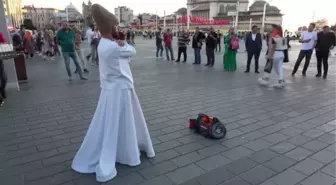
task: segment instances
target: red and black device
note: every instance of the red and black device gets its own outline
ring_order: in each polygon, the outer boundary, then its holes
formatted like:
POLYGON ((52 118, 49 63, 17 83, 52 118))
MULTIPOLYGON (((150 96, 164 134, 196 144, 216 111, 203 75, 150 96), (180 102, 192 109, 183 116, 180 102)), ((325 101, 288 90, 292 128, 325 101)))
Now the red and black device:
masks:
POLYGON ((196 133, 198 133, 206 137, 212 138, 215 139, 221 139, 226 136, 227 131, 225 126, 221 123, 217 117, 211 117, 205 114, 200 113, 197 118, 198 119, 190 119, 189 126, 189 128, 194 129, 196 133))

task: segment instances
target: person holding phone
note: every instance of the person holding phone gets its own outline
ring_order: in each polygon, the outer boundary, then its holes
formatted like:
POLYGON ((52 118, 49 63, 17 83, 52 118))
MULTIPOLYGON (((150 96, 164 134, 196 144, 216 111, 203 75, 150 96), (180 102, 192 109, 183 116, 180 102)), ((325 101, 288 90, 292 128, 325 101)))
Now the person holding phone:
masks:
POLYGON ((308 30, 303 32, 299 41, 301 44, 302 42, 301 49, 301 50, 299 54, 293 70, 292 72, 292 76, 295 76, 295 74, 297 71, 303 59, 305 58, 305 63, 302 71, 302 75, 305 76, 306 76, 306 72, 308 68, 311 58, 311 57, 317 41, 317 34, 314 30, 316 25, 313 23, 312 22, 309 26, 308 30))

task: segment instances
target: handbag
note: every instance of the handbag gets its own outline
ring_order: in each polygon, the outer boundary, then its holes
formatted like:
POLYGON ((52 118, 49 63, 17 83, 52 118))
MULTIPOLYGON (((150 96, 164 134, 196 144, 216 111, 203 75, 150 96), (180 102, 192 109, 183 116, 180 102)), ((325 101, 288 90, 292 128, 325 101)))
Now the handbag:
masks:
POLYGON ((264 72, 271 73, 273 65, 273 59, 267 59, 267 60, 266 64, 264 68, 264 72))

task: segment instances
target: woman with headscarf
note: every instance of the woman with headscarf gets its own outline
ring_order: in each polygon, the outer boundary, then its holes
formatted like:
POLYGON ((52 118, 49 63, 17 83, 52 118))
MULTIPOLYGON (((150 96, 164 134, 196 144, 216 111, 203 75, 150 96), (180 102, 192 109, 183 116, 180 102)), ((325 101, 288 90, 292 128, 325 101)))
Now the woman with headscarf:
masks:
POLYGON ((44 60, 51 60, 55 59, 53 57, 53 41, 52 36, 53 38, 53 33, 50 33, 49 29, 48 31, 47 29, 44 33, 43 44, 42 50, 43 52, 43 56, 44 60))
POLYGON ((273 66, 277 76, 277 81, 278 82, 273 85, 274 88, 283 88, 284 86, 284 74, 283 65, 285 58, 285 52, 288 48, 287 44, 287 40, 283 35, 283 31, 281 26, 277 25, 273 25, 272 28, 271 33, 269 33, 269 40, 267 41, 268 45, 268 50, 266 54, 266 57, 267 61, 264 69, 264 73, 262 78, 259 78, 259 81, 260 85, 267 86, 269 85, 270 76, 273 66))
POLYGON ((24 51, 25 49, 26 58, 29 58, 30 55, 31 59, 34 55, 34 47, 35 49, 34 41, 32 35, 33 34, 29 31, 26 31, 25 34, 23 41, 24 51))
MULTIPOLYGON (((0 107, 4 105, 4 99, 6 99, 6 90, 5 90, 7 83, 7 77, 4 67, 3 60, 0 60, 0 107)), ((6 44, 6 40, 2 32, 0 32, 0 44, 6 44)))
POLYGON ((236 60, 237 48, 233 48, 232 45, 232 41, 235 40, 239 39, 236 35, 232 26, 229 30, 228 34, 225 36, 224 37, 224 45, 225 49, 223 58, 224 70, 229 71, 235 71, 237 67, 236 62, 236 60))
POLYGON ((124 41, 116 40, 117 31, 116 26, 118 21, 114 15, 98 4, 92 5, 92 15, 102 36, 97 49, 100 61, 99 70, 101 91, 97 107, 89 128, 83 142, 72 163, 72 168, 76 171, 82 173, 95 173, 97 181, 104 182, 113 179, 117 174, 115 164, 118 163, 130 166, 135 166, 140 165, 140 151, 144 151, 148 157, 154 157, 155 154, 147 126, 139 101, 134 89, 133 80, 129 62, 131 57, 136 54, 135 48, 124 41))

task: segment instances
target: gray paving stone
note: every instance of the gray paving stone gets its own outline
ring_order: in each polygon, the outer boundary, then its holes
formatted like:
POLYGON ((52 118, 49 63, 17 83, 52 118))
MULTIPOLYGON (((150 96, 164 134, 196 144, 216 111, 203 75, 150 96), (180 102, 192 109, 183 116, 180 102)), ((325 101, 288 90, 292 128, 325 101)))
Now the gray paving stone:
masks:
POLYGON ((282 142, 278 144, 271 147, 270 149, 278 153, 282 154, 287 152, 297 147, 296 146, 296 145, 293 144, 288 142, 282 142))
POLYGON ((323 173, 319 172, 316 173, 306 179, 302 182, 300 183, 303 185, 314 185, 318 184, 329 185, 334 185, 335 183, 335 177, 332 177, 323 173))
POLYGON ((181 143, 176 140, 172 140, 170 141, 166 141, 168 142, 161 143, 157 145, 155 145, 155 150, 156 152, 160 152, 168 150, 182 145, 181 143))
POLYGON ((334 155, 336 154, 327 150, 323 150, 311 156, 311 158, 316 160, 322 163, 327 164, 334 160, 335 160, 336 156, 334 155))
POLYGON ((167 150, 163 152, 157 153, 156 154, 155 158, 152 158, 150 159, 151 163, 156 164, 156 163, 160 163, 167 160, 180 156, 180 154, 178 153, 173 149, 169 150, 167 150))
POLYGON ((264 166, 277 172, 281 172, 286 169, 295 164, 296 162, 296 161, 284 155, 281 155, 263 164, 264 166))
POLYGON ((251 159, 259 163, 263 163, 268 161, 278 156, 279 154, 268 149, 266 149, 256 152, 250 156, 251 159))
POLYGON ((270 179, 270 181, 271 181, 278 185, 294 185, 296 184, 305 178, 306 178, 306 175, 303 174, 296 171, 292 169, 287 169, 287 170, 279 174, 278 174, 270 179))
POLYGON ((336 139, 336 136, 332 134, 328 133, 325 133, 325 134, 319 137, 318 140, 326 143, 331 144, 335 143, 336 139))
POLYGON ((310 175, 319 170, 324 164, 312 159, 308 158, 300 162, 293 167, 293 169, 306 175, 310 175))
POLYGON ((281 131, 282 134, 289 136, 295 136, 304 132, 303 130, 293 127, 288 127, 290 128, 287 128, 281 131))
POLYGON ((157 184, 164 185, 174 185, 174 183, 166 177, 164 176, 158 176, 160 177, 156 177, 145 182, 138 184, 141 185, 159 185, 157 184))
POLYGON ((298 147, 293 150, 285 154, 287 156, 297 161, 303 160, 304 159, 312 154, 313 152, 310 151, 300 147, 298 147))
POLYGON ((196 152, 191 152, 193 153, 189 153, 185 155, 182 155, 178 157, 172 159, 171 162, 180 167, 185 166, 200 160, 204 158, 205 157, 196 152))
POLYGON ((215 169, 225 165, 231 162, 231 160, 219 154, 204 159, 197 162, 195 164, 199 166, 203 169, 207 171, 210 171, 215 170, 215 169))
POLYGON ((268 179, 277 173, 275 173, 275 172, 261 165, 260 165, 238 176, 240 177, 249 183, 253 185, 255 185, 259 184, 264 181, 268 179))
POLYGON ((258 163, 246 157, 238 160, 234 161, 229 164, 225 166, 225 170, 226 169, 232 173, 236 175, 238 175, 247 171, 257 166, 258 164, 258 163))
POLYGON ((169 177, 170 180, 177 184, 180 184, 197 177, 205 173, 206 172, 199 167, 194 164, 192 164, 178 169, 172 172, 167 173, 166 176, 169 177))
POLYGON ((143 169, 139 171, 140 174, 147 179, 150 179, 157 176, 162 175, 166 173, 174 170, 177 169, 177 166, 172 163, 168 161, 167 161, 160 163, 155 165, 155 166, 148 168, 143 169))
POLYGON ((295 136, 289 139, 288 142, 289 142, 298 146, 300 146, 312 140, 310 137, 302 135, 299 135, 295 136))
POLYGON ((235 177, 237 178, 232 179, 221 184, 219 185, 249 185, 247 182, 238 177, 235 177))
POLYGON ((253 152, 253 151, 241 146, 238 146, 238 147, 231 149, 222 153, 222 155, 234 161, 235 160, 237 160, 244 157, 251 155, 253 152))
POLYGON ((193 142, 195 143, 191 143, 183 145, 179 147, 175 148, 176 151, 181 154, 185 154, 201 149, 205 147, 205 146, 201 144, 198 142, 193 142))
POLYGON ((281 142, 289 138, 290 137, 280 133, 274 133, 269 135, 268 135, 262 138, 263 139, 274 144, 280 143, 281 142))
POLYGON ((199 154, 205 157, 211 156, 215 154, 217 154, 223 151, 227 150, 227 148, 222 145, 216 144, 217 145, 210 146, 197 151, 199 154))
POLYGON ((315 140, 313 140, 303 145, 302 146, 302 147, 311 151, 316 152, 323 149, 324 147, 325 149, 328 145, 328 144, 315 140))
POLYGON ((321 170, 323 172, 331 176, 336 177, 336 169, 335 171, 336 166, 336 162, 335 161, 331 163, 330 163, 321 170))
POLYGON ((245 147, 254 151, 259 151, 263 149, 268 148, 273 145, 272 144, 272 143, 269 142, 261 139, 256 139, 258 140, 251 141, 246 144, 242 145, 245 147))
POLYGON ((219 168, 213 171, 209 172, 208 172, 196 178, 196 181, 201 185, 218 185, 218 184, 226 181, 235 177, 232 173, 228 172, 225 168, 219 168))

